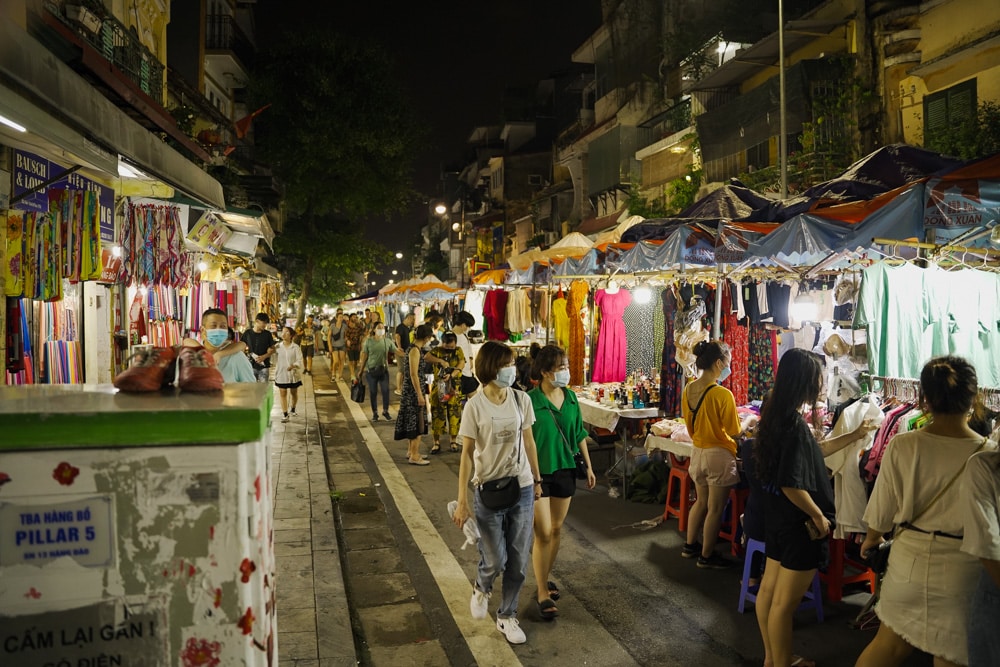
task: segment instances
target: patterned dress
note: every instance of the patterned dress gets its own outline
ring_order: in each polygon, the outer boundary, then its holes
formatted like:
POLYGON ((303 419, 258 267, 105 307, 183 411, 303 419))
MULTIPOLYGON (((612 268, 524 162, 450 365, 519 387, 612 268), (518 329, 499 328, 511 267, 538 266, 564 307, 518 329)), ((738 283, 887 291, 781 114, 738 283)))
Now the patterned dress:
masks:
POLYGON ((642 304, 634 300, 625 308, 623 317, 628 343, 626 369, 627 373, 638 372, 653 378, 660 364, 664 340, 664 319, 660 302, 661 289, 654 289, 652 298, 648 303, 642 304))
POLYGON ((394 440, 413 440, 427 433, 426 407, 418 405, 417 391, 424 392, 424 386, 423 379, 429 371, 429 366, 423 358, 423 354, 419 354, 418 377, 421 381, 420 387, 415 388, 412 383, 409 370, 409 360, 410 356, 408 353, 401 356, 400 362, 403 382, 394 433, 394 440))
POLYGON ((776 332, 768 330, 764 324, 750 324, 749 331, 749 377, 748 396, 750 400, 762 400, 774 382, 775 360, 775 346, 776 332))
POLYGON ((677 308, 677 299, 673 288, 668 288, 663 291, 661 296, 664 321, 664 335, 662 359, 660 370, 660 408, 669 416, 681 415, 680 396, 681 377, 682 370, 676 360, 676 352, 674 332, 674 321, 677 308))
POLYGON ((581 312, 586 302, 589 286, 585 281, 577 280, 570 287, 566 308, 569 324, 569 341, 568 352, 570 371, 570 384, 574 386, 582 385, 585 381, 584 366, 584 359, 586 355, 586 343, 583 323, 581 312))
POLYGON ((738 324, 738 314, 733 309, 730 289, 724 287, 723 300, 723 340, 729 345, 732 357, 731 364, 732 374, 722 385, 731 391, 738 406, 746 405, 749 401, 749 336, 748 327, 738 324))
MULTIPOLYGON (((436 442, 447 429, 453 443, 457 439, 463 406, 463 397, 460 390, 460 380, 450 378, 446 380, 441 377, 444 369, 434 366, 435 380, 431 388, 430 399, 432 418, 432 433, 436 442), (446 402, 441 400, 441 392, 443 388, 450 397, 446 402)), ((465 365, 465 355, 462 349, 446 350, 439 346, 434 350, 433 355, 443 360, 447 361, 451 370, 461 370, 465 365)))
POLYGON ((626 378, 626 369, 627 349, 626 330, 623 320, 623 313, 632 300, 631 293, 625 289, 621 289, 613 293, 599 289, 595 294, 595 307, 601 308, 601 319, 597 350, 593 365, 593 382, 623 382, 626 378))

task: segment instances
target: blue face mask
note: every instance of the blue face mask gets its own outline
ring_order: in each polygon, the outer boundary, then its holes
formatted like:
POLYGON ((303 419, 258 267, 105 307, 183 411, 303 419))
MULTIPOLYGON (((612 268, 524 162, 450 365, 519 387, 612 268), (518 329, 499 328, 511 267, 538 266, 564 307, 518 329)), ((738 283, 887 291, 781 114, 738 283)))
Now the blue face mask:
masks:
POLYGON ((212 346, 217 348, 224 344, 228 338, 228 331, 224 329, 214 329, 206 331, 206 341, 212 346))
POLYGON ((726 381, 726 380, 731 374, 731 367, 727 365, 721 372, 718 381, 720 384, 726 381))
POLYGON ((568 369, 561 369, 556 371, 552 383, 556 387, 565 387, 568 385, 570 378, 570 373, 568 369))
POLYGON ((500 368, 494 381, 499 387, 505 388, 509 387, 513 384, 516 377, 516 368, 511 366, 500 368))

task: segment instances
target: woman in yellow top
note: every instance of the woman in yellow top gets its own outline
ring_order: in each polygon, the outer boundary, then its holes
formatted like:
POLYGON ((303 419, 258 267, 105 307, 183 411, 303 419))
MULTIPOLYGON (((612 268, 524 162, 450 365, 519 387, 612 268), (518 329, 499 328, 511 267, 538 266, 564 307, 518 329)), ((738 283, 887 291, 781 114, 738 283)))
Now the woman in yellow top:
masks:
POLYGON ((736 460, 737 444, 735 439, 752 424, 753 417, 748 417, 745 424, 740 423, 733 394, 727 389, 718 385, 730 375, 731 354, 728 345, 719 341, 702 341, 695 345, 696 367, 701 370, 700 376, 685 387, 682 397, 682 414, 694 445, 688 472, 696 488, 697 499, 691 508, 688 523, 687 541, 682 550, 682 557, 697 558, 697 567, 707 569, 722 569, 732 566, 735 562, 718 555, 714 550, 730 488, 739 482, 736 460))

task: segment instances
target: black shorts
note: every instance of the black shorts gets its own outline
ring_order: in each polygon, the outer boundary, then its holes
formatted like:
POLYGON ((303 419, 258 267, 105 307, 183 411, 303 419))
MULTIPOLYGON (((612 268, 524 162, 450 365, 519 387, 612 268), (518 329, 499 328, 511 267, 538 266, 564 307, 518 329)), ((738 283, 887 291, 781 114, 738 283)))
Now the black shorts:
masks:
POLYGON ((314 345, 301 345, 301 351, 304 358, 312 358, 314 355, 314 345))
POLYGON ((542 497, 565 498, 571 498, 574 494, 576 490, 576 485, 575 468, 573 469, 562 469, 554 471, 552 474, 542 474, 542 497))
POLYGON ((786 569, 794 571, 805 571, 825 567, 829 560, 829 539, 812 540, 809 536, 804 519, 801 523, 768 527, 766 533, 765 550, 767 558, 777 561, 786 569))

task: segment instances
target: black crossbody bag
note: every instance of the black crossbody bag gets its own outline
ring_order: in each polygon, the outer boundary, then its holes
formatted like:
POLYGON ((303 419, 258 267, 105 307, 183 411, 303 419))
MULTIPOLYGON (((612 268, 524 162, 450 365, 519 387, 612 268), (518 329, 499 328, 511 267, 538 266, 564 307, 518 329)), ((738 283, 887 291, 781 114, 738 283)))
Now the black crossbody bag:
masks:
MULTIPOLYGON (((518 481, 518 474, 499 478, 482 483, 479 487, 479 497, 484 506, 492 510, 503 510, 508 509, 516 505, 520 498, 520 487, 518 481)), ((512 397, 518 414, 518 452, 515 470, 520 468, 521 453, 523 449, 523 419, 516 390, 510 389, 514 392, 512 397)))

